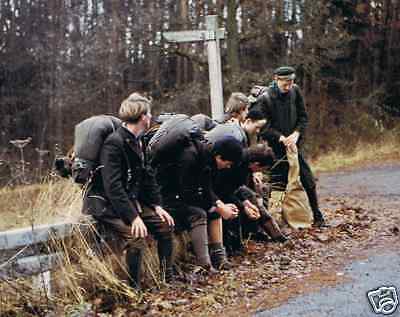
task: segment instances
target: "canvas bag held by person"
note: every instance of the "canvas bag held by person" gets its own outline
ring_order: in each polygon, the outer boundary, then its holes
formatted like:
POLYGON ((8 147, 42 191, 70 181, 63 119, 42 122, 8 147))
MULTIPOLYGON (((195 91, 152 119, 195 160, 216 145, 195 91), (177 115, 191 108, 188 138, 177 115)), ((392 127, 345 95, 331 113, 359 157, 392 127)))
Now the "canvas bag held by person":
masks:
POLYGON ((289 165, 288 182, 285 192, 272 191, 271 196, 269 209, 274 217, 277 213, 282 214, 283 219, 289 224, 289 226, 295 229, 306 228, 311 228, 313 221, 313 215, 309 203, 307 195, 302 184, 301 183, 299 173, 300 170, 297 151, 287 151, 287 157, 289 165))

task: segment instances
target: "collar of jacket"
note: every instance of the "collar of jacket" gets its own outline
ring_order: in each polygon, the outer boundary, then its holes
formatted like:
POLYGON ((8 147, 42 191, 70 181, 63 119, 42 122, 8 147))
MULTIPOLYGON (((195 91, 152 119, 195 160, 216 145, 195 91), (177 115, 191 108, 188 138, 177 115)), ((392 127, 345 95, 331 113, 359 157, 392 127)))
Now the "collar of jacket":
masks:
MULTIPOLYGON (((290 95, 290 91, 286 93, 282 93, 278 86, 277 82, 274 79, 269 86, 270 87, 270 91, 278 98, 284 98, 289 95, 290 95)), ((294 89, 293 86, 292 89, 294 89)))
POLYGON ((143 157, 143 151, 141 145, 140 139, 139 139, 130 131, 124 126, 119 127, 119 133, 120 133, 124 141, 132 151, 139 155, 142 159, 143 157))

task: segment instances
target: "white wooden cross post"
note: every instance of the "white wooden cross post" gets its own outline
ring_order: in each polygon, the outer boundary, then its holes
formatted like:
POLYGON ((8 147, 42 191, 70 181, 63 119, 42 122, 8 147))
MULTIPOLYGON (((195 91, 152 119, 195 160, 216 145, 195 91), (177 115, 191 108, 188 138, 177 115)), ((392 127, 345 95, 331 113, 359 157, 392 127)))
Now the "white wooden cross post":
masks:
POLYGON ((224 39, 225 30, 222 28, 218 28, 218 15, 208 15, 206 18, 206 30, 181 31, 171 32, 164 32, 162 35, 166 41, 175 43, 192 42, 199 42, 203 41, 207 42, 210 87, 211 105, 211 111, 213 119, 222 120, 224 112, 223 109, 223 90, 222 81, 221 58, 219 40, 224 39))

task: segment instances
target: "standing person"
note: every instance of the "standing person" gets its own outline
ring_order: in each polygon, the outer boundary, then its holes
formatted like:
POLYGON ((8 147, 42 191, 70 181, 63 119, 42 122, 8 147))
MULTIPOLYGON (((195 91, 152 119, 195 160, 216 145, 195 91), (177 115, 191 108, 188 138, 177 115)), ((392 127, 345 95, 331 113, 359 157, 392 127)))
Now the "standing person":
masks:
MULTIPOLYGON (((157 178, 161 186, 162 197, 166 209, 170 212, 180 229, 188 230, 191 238, 197 264, 208 272, 213 273, 218 269, 229 269, 231 265, 227 260, 226 254, 223 244, 222 219, 232 219, 238 217, 238 209, 232 204, 226 204, 216 195, 212 186, 212 180, 217 170, 228 169, 234 164, 241 161, 242 155, 242 147, 238 141, 233 138, 225 137, 211 147, 198 140, 193 140, 182 149, 176 150, 172 159, 157 160, 157 178)), ((160 143, 164 142, 161 138, 160 143)))
POLYGON ((93 215, 97 220, 115 233, 124 241, 123 249, 125 253, 125 257, 131 285, 140 290, 141 268, 144 244, 144 239, 150 232, 157 241, 159 259, 162 276, 169 280, 172 276, 172 228, 174 224, 173 218, 160 206, 161 196, 152 171, 147 165, 145 159, 145 153, 142 147, 141 136, 150 126, 151 114, 150 110, 151 102, 146 98, 137 93, 133 93, 127 99, 123 101, 119 110, 119 116, 123 123, 118 129, 107 137, 101 149, 100 160, 101 170, 92 187, 85 196, 84 205, 86 212, 93 215), (96 199, 99 195, 105 198, 108 203, 105 208, 100 211, 96 209, 96 199))
MULTIPOLYGON (((286 66, 277 68, 274 72, 274 80, 264 93, 259 97, 253 105, 251 110, 255 110, 262 111, 268 122, 260 134, 261 138, 268 141, 274 152, 277 159, 282 161, 272 170, 272 183, 278 185, 278 189, 284 190, 286 186, 288 177, 288 164, 285 159, 287 151, 297 151, 298 147, 301 151, 301 146, 308 121, 308 118, 304 103, 304 99, 298 86, 294 84, 295 74, 294 68, 286 66)), ((299 151, 300 178, 308 197, 313 214, 315 226, 323 226, 325 223, 324 217, 319 208, 315 181, 311 170, 304 158, 303 154, 299 151)))

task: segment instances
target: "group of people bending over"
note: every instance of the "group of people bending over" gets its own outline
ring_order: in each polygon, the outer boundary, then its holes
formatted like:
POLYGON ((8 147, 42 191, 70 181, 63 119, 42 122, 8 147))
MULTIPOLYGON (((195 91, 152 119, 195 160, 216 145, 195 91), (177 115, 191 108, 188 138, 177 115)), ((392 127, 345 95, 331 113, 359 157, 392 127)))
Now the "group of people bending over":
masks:
MULTIPOLYGON (((119 112, 122 125, 106 138, 100 153, 100 167, 84 197, 84 210, 113 231, 124 241, 124 254, 131 284, 136 288, 140 288, 140 277, 145 237, 150 234, 156 239, 162 277, 169 283, 174 279, 172 233, 176 230, 187 230, 190 236, 197 264, 207 273, 230 269, 231 265, 227 257, 243 250, 242 240, 250 235, 263 240, 282 242, 287 240, 267 210, 266 197, 260 190, 262 180, 253 175, 273 166, 270 182, 284 191, 287 182, 288 166, 285 157, 287 151, 298 151, 307 123, 307 117, 302 96, 299 89, 294 83, 294 69, 290 67, 281 67, 276 70, 273 83, 260 94, 249 109, 249 99, 243 93, 233 93, 226 104, 226 120, 222 123, 217 123, 203 115, 197 115, 190 118, 184 115, 175 115, 162 121, 153 119, 151 113, 151 101, 137 93, 132 94, 122 102, 119 112), (166 138, 181 138, 177 131, 188 122, 193 125, 192 129, 181 142, 181 147, 162 152, 166 138), (96 208, 96 197, 103 197, 107 202, 106 208, 96 208)), ((313 176, 309 167, 299 150, 300 178, 308 197, 314 217, 314 226, 324 225, 324 219, 319 209, 313 176)))

